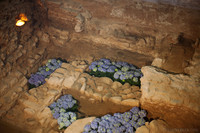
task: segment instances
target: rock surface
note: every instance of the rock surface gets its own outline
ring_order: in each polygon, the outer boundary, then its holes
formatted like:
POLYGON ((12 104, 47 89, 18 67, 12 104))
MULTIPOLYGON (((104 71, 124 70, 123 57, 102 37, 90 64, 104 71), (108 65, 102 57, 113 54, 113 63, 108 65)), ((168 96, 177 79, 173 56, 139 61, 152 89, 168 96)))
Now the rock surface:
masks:
POLYGON ((89 124, 97 117, 87 117, 89 118, 85 118, 77 120, 70 125, 64 132, 65 133, 82 133, 84 130, 85 125, 89 124))
POLYGON ((199 127, 200 120, 200 116, 198 115, 200 112, 200 90, 198 89, 200 85, 200 83, 196 81, 193 77, 181 74, 170 74, 165 71, 159 69, 154 67, 148 66, 142 68, 142 71, 144 75, 145 76, 141 78, 142 85, 141 83, 142 96, 140 100, 142 107, 143 108, 147 110, 154 117, 159 117, 164 120, 168 122, 171 126, 178 127, 199 127), (159 109, 163 108, 166 110, 161 110, 159 109), (181 117, 183 116, 187 116, 187 118, 185 117, 181 117), (190 118, 190 120, 187 119, 190 118))

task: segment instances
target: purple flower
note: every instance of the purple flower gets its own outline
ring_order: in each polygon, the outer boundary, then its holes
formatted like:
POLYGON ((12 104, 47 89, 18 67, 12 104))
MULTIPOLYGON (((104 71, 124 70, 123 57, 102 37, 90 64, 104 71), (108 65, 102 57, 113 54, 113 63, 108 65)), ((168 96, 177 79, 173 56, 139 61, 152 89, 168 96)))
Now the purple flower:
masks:
POLYGON ((56 107, 57 106, 56 102, 53 102, 49 107, 52 109, 56 107))
POLYGON ((91 130, 90 133, 97 133, 97 131, 95 130, 91 130))
POLYGON ((119 75, 116 73, 118 72, 114 73, 114 78, 117 79, 119 78, 119 75))
POLYGON ((65 101, 61 103, 61 107, 65 109, 68 109, 69 107, 67 102, 65 101))
POLYGON ((132 114, 132 120, 135 121, 139 118, 139 115, 138 114, 134 114, 133 116, 132 114))
POLYGON ((109 67, 109 65, 103 64, 102 67, 106 69, 110 68, 109 67))
POLYGON ((124 81, 126 78, 124 74, 120 75, 120 80, 124 81))
POLYGON ((84 131, 89 132, 91 130, 91 126, 90 125, 86 125, 84 128, 84 131))
POLYGON ((135 73, 134 71, 134 76, 136 77, 140 77, 141 74, 140 73, 136 71, 135 73))
POLYGON ((134 131, 133 127, 129 127, 126 129, 126 133, 134 133, 134 131))
POLYGON ((142 110, 138 112, 138 113, 141 118, 146 117, 147 113, 145 110, 142 110))
POLYGON ((102 67, 100 67, 99 66, 98 71, 102 72, 106 72, 106 69, 102 67))
POLYGON ((98 63, 99 62, 95 61, 90 64, 92 65, 98 65, 98 63))
POLYGON ((61 116, 60 115, 58 112, 55 112, 53 115, 54 118, 57 119, 61 116))
POLYGON ((102 126, 99 126, 98 128, 98 132, 101 133, 106 133, 106 128, 102 126))
POLYGON ((93 121, 91 124, 91 128, 93 129, 97 129, 98 127, 98 122, 93 121))
POLYGON ((130 111, 134 114, 136 114, 140 111, 138 107, 133 107, 130 111))
POLYGON ((89 68, 91 70, 92 70, 97 66, 95 65, 90 65, 89 68))
POLYGON ((115 72, 116 67, 114 66, 110 66, 107 70, 107 72, 111 72, 111 73, 115 72))
POLYGON ((138 78, 137 77, 133 77, 133 82, 138 82, 138 78))

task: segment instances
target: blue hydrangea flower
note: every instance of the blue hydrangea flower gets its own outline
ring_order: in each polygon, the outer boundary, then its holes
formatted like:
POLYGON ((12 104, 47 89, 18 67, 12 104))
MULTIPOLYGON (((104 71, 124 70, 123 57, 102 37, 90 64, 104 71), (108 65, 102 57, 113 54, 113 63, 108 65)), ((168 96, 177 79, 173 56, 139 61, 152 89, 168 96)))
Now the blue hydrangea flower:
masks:
POLYGON ((120 80, 124 81, 126 78, 124 74, 120 75, 120 80))
POLYGON ((89 124, 84 127, 84 131, 89 132, 91 130, 91 126, 89 124))
POLYGON ((140 77, 141 74, 140 73, 136 71, 135 73, 134 71, 134 76, 136 77, 140 77))
POLYGON ((91 128, 93 129, 97 129, 98 127, 98 122, 93 121, 92 123, 91 121, 91 128))
POLYGON ((133 82, 138 82, 138 78, 137 77, 133 77, 133 82))
POLYGON ((102 61, 98 61, 98 65, 99 67, 103 65, 104 63, 102 61))
POLYGON ((140 110, 138 113, 141 118, 146 117, 147 113, 145 110, 140 110))
POLYGON ((90 70, 94 70, 92 69, 96 68, 96 65, 90 65, 89 68, 90 70))
POLYGON ((49 107, 52 109, 56 107, 57 106, 56 102, 53 102, 49 107))
POLYGON ((106 69, 102 67, 100 67, 99 66, 98 71, 102 72, 106 72, 106 69))
POLYGON ((60 115, 58 112, 55 112, 53 115, 54 118, 57 119, 61 116, 60 115))
POLYGON ((95 61, 90 64, 92 65, 96 65, 97 67, 98 63, 99 62, 95 61))
POLYGON ((140 110, 138 107, 134 107, 130 110, 133 114, 137 114, 140 110))
POLYGON ((120 69, 124 72, 127 72, 129 70, 129 66, 124 66, 120 69))
POLYGON ((114 73, 114 78, 117 79, 119 78, 119 74, 118 76, 117 72, 114 73))
POLYGON ((116 67, 114 66, 109 66, 109 69, 108 67, 107 72, 113 73, 114 72, 115 72, 116 67))
POLYGON ((106 133, 106 128, 102 126, 99 126, 98 128, 98 132, 101 133, 106 133))
POLYGON ((133 116, 132 114, 132 120, 136 121, 137 119, 138 121, 139 115, 138 114, 134 114, 133 116))

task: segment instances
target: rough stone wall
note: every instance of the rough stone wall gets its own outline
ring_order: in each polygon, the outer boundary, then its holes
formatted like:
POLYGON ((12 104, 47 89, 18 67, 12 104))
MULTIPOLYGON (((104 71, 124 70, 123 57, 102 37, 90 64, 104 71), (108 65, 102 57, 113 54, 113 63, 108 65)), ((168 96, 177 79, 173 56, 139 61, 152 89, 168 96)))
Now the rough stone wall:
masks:
POLYGON ((39 65, 40 66, 42 61, 46 58, 45 49, 38 45, 39 41, 39 37, 35 34, 38 32, 38 29, 35 29, 34 26, 38 26, 40 23, 36 21, 32 11, 34 8, 34 3, 30 3, 29 1, 12 1, 10 2, 6 1, 2 1, 0 5, 1 5, 0 26, 0 79, 0 117, 6 114, 8 110, 12 108, 15 104, 22 93, 28 89, 27 78, 31 73, 36 71, 39 65), (15 27, 16 20, 14 19, 21 13, 25 13, 29 20, 23 27, 15 27), (23 4, 20 3, 23 2, 23 4))
POLYGON ((141 78, 141 84, 142 96, 140 100, 141 104, 141 106, 149 112, 152 118, 159 118, 165 120, 171 127, 176 128, 186 128, 199 130, 200 125, 200 98, 199 93, 200 95, 199 85, 200 87, 199 77, 197 78, 193 76, 191 76, 180 74, 171 74, 158 68, 156 68, 151 66, 147 66, 142 68, 142 71, 144 75, 145 76, 141 78))
MULTIPOLYGON (((111 0, 97 0, 93 1, 89 0, 69 0, 65 1, 57 0, 46 0, 46 6, 48 9, 49 29, 48 34, 52 42, 56 42, 56 45, 65 46, 70 42, 77 41, 87 41, 94 44, 100 45, 104 44, 110 47, 115 47, 148 55, 165 59, 164 67, 163 68, 172 72, 180 73, 184 72, 184 68, 188 66, 188 63, 192 57, 195 49, 191 46, 200 35, 200 10, 197 9, 185 8, 178 6, 171 6, 169 1, 158 1, 155 3, 144 2, 133 0, 121 0, 117 1, 111 0), (56 31, 60 31, 63 32, 58 43, 56 31), (180 64, 176 69, 174 65, 176 61, 180 64), (177 53, 181 56, 177 59, 177 53), (167 67, 166 64, 171 65, 171 67, 167 67), (167 57, 171 55, 171 59, 167 57), (53 28, 54 34, 52 31, 53 28), (167 3, 169 4, 162 4, 167 3)), ((183 5, 188 2, 176 1, 177 5, 183 5)), ((199 1, 195 1, 190 4, 198 5, 199 1)))

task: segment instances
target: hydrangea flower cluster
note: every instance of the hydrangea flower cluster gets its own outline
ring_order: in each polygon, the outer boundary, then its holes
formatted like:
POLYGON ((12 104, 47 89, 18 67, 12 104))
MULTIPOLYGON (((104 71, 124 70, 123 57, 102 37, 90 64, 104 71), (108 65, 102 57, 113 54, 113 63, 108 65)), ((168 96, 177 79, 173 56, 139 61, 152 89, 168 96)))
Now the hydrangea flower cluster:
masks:
POLYGON ((110 61, 112 60, 106 59, 102 59, 92 62, 89 68, 91 71, 91 75, 98 76, 96 77, 100 77, 104 76, 109 77, 114 80, 123 83, 127 82, 131 84, 132 85, 140 85, 140 79, 143 75, 140 69, 133 65, 126 62, 119 62, 121 61, 115 62, 110 61))
POLYGON ((75 112, 73 111, 76 111, 77 107, 77 101, 71 96, 73 95, 63 95, 65 96, 61 96, 57 101, 52 103, 49 107, 51 110, 54 118, 57 119, 59 125, 59 129, 66 128, 71 125, 71 123, 75 121, 77 118, 77 116, 75 112))
POLYGON ((49 59, 45 66, 43 66, 39 68, 37 73, 33 74, 32 73, 28 81, 30 85, 32 85, 34 87, 39 87, 37 86, 41 85, 45 83, 45 78, 49 76, 52 73, 58 68, 61 67, 62 61, 54 59, 49 59))
POLYGON ((92 121, 91 124, 89 124, 84 127, 84 132, 82 133, 134 133, 138 127, 145 125, 145 121, 147 113, 145 110, 141 110, 137 107, 133 107, 130 111, 123 113, 116 113, 112 116, 113 115, 108 114, 100 118, 97 118, 92 121))

